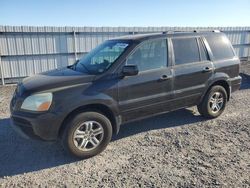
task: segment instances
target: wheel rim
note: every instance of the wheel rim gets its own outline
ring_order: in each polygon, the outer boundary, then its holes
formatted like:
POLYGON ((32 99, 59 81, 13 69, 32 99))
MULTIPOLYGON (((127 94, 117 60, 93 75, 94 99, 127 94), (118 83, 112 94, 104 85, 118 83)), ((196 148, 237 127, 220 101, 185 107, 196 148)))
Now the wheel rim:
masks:
POLYGON ((223 94, 219 92, 215 92, 210 98, 209 102, 209 106, 212 112, 213 113, 217 113, 222 109, 224 102, 223 94))
POLYGON ((104 132, 103 128, 101 124, 95 121, 86 121, 78 126, 73 135, 73 139, 75 147, 76 147, 80 150, 85 151, 89 151, 94 149, 99 146, 103 139, 104 133, 104 132))

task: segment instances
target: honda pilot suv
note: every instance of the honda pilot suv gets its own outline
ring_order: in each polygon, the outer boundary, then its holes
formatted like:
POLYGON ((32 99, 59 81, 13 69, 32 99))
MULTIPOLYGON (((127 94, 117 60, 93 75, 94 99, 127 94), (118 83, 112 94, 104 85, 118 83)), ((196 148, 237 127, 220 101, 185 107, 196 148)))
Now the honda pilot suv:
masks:
POLYGON ((103 151, 111 140, 113 134, 118 134, 121 124, 167 112, 196 105, 200 114, 206 118, 215 118, 222 114, 232 93, 240 88, 241 80, 239 73, 239 61, 228 38, 221 32, 195 32, 167 32, 154 34, 132 35, 108 40, 101 44, 85 56, 70 66, 42 73, 24 79, 17 87, 10 105, 11 115, 11 125, 21 134, 26 137, 50 141, 60 139, 65 149, 75 156, 82 158, 92 157, 103 151))

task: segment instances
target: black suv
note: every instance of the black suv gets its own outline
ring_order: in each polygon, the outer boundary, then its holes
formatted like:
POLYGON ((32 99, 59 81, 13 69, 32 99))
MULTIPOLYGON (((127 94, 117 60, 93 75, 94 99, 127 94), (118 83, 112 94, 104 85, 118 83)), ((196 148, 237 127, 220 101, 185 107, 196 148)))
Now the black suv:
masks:
POLYGON ((216 118, 223 112, 232 92, 239 89, 241 81, 239 74, 240 60, 235 54, 231 44, 226 36, 220 32, 195 32, 166 32, 162 33, 127 36, 106 41, 97 47, 73 65, 43 73, 24 79, 17 87, 10 105, 12 126, 24 136, 34 138, 51 141, 60 138, 64 147, 71 153, 81 158, 86 158, 96 155, 105 149, 114 134, 118 133, 121 124, 127 122, 182 108, 197 105, 199 113, 207 118, 216 118))

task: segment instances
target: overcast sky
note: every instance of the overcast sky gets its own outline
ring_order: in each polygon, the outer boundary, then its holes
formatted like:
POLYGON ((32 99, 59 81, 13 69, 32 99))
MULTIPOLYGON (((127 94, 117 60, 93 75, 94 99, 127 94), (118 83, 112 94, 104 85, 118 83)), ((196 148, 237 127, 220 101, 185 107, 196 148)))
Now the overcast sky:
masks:
POLYGON ((250 0, 175 0, 171 1, 167 0, 0 0, 0 25, 17 25, 52 26, 250 26, 250 0))

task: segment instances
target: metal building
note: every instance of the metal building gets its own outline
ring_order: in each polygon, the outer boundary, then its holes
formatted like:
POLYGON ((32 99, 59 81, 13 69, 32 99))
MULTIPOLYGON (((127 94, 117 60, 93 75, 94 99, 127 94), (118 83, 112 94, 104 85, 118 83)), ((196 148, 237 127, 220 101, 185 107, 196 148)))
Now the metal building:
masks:
POLYGON ((11 83, 15 82, 20 78, 32 75, 41 72, 71 64, 77 59, 87 53, 97 45, 105 40, 119 36, 141 33, 148 33, 169 31, 176 30, 180 31, 207 30, 219 30, 227 34, 233 45, 238 56, 242 58, 246 57, 250 57, 250 27, 202 27, 198 28, 190 27, 45 27, 15 26, 0 26, 0 75, 2 83, 11 83))

